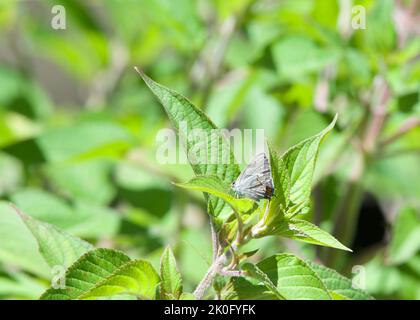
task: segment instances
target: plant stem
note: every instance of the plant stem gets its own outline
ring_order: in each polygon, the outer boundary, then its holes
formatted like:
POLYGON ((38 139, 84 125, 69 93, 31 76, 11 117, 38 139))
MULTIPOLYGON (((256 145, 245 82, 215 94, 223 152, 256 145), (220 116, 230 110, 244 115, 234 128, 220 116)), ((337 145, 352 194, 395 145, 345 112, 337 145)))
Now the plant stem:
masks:
MULTIPOLYGON (((201 300, 207 290, 211 285, 213 281, 218 274, 233 276, 240 276, 242 271, 238 270, 222 270, 222 268, 225 264, 227 260, 227 256, 230 250, 227 250, 219 256, 220 248, 220 244, 217 235, 213 219, 210 216, 210 224, 212 236, 213 244, 213 262, 205 275, 194 291, 194 295, 197 300, 201 300)), ((247 237, 243 233, 243 228, 242 221, 239 215, 235 212, 237 216, 238 222, 238 233, 236 238, 233 242, 230 248, 234 256, 234 252, 238 247, 239 245, 244 243, 244 242, 248 241, 247 237)))
POLYGON ((203 298, 204 294, 211 285, 213 281, 216 276, 220 271, 223 265, 226 261, 226 252, 219 257, 215 260, 208 270, 206 274, 199 284, 196 288, 193 294, 197 300, 201 300, 203 298))
POLYGON ((401 126, 397 131, 388 137, 381 141, 380 146, 382 148, 398 139, 405 134, 411 130, 415 128, 420 126, 420 118, 415 116, 408 118, 401 126))
POLYGON ((218 255, 219 247, 219 243, 216 228, 212 217, 209 218, 210 223, 210 227, 212 239, 212 243, 213 259, 212 258, 213 264, 216 260, 218 255))

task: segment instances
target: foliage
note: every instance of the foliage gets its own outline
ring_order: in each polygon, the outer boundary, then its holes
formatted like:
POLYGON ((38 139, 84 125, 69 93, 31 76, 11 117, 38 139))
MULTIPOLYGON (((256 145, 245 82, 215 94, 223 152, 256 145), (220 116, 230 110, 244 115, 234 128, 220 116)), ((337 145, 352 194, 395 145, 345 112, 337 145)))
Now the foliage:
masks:
POLYGON ((350 27, 355 13, 340 0, 233 1, 159 1, 109 0, 92 5, 89 1, 66 1, 66 30, 53 29, 51 8, 57 2, 49 1, 7 1, 0 4, 0 245, 0 299, 194 299, 198 298, 251 299, 420 299, 420 169, 420 133, 419 62, 420 43, 412 1, 352 1, 366 10, 366 29, 350 27), (271 201, 237 198, 230 186, 248 162, 233 151, 229 142, 217 128, 264 130, 275 190, 271 201), (214 164, 199 163, 187 150, 196 150, 205 141, 207 149, 216 144, 220 153, 214 164), (175 164, 158 161, 165 145, 176 145, 175 164), (168 127, 176 130, 169 140, 161 141, 168 127), (56 280, 65 280, 66 288, 55 287, 56 280), (194 135, 194 129, 201 129, 207 139, 194 135), (228 154, 228 163, 220 163, 222 153, 228 154))
MULTIPOLYGON (((52 287, 42 295, 40 299, 88 299, 118 295, 133 295, 139 298, 153 299, 156 295, 157 286, 160 282, 160 297, 164 299, 180 299, 184 293, 182 289, 182 279, 176 267, 175 257, 169 247, 163 252, 160 271, 162 280, 150 263, 143 260, 132 260, 123 253, 110 249, 95 249, 89 244, 45 222, 39 222, 15 209, 38 242, 39 251, 45 260, 51 267, 59 265, 67 269, 64 276, 65 286, 61 288, 52 287)), ((245 263, 242 268, 246 275, 262 282, 278 299, 328 299, 333 298, 322 281, 311 268, 298 258, 292 255, 276 255, 262 261, 257 265, 245 263), (274 259, 274 270, 269 259, 274 259), (297 276, 301 281, 290 280, 297 276), (276 285, 271 281, 276 277, 276 285)), ((299 211, 290 215, 288 207, 280 205, 280 210, 267 210, 268 214, 275 214, 281 216, 269 218, 263 216, 258 225, 259 230, 266 228, 273 231, 267 234, 275 234, 316 244, 349 250, 326 232, 303 220, 292 219, 299 211)), ((270 161, 277 160, 287 164, 274 174, 275 177, 288 176, 288 181, 293 181, 292 186, 307 184, 312 175, 320 141, 335 123, 336 119, 326 130, 294 147, 280 158, 275 154, 270 157, 270 161), (309 163, 309 170, 303 163, 309 163)), ((240 227, 244 215, 252 215, 252 211, 257 211, 258 205, 247 199, 237 199, 229 194, 230 190, 217 175, 202 175, 185 184, 178 184, 178 186, 202 191, 228 203, 238 219, 236 227, 237 236, 235 245, 239 246, 244 239, 250 235, 251 229, 246 233, 240 227)), ((159 85, 159 90, 156 94, 161 100, 170 116, 174 100, 178 110, 174 113, 179 114, 183 108, 190 111, 184 116, 194 118, 197 113, 201 115, 199 123, 203 124, 204 128, 215 128, 211 123, 196 107, 176 93, 159 85)), ((309 192, 305 192, 303 196, 295 197, 295 192, 275 195, 284 199, 285 203, 295 203, 298 199, 298 208, 302 211, 300 203, 309 203, 309 192)), ((212 170, 204 163, 199 172, 218 172, 217 166, 212 170)), ((157 84, 140 73, 151 88, 157 88, 157 84)), ((281 186, 277 188, 280 179, 274 178, 274 186, 275 190, 284 190, 281 186)), ((209 204, 209 214, 214 216, 216 205, 209 204)), ((261 232, 252 229, 252 237, 262 237, 261 232)), ((220 245, 230 239, 217 239, 220 245)), ((267 209, 278 202, 268 202, 267 209)), ((273 162, 272 170, 280 169, 273 162)), ((196 289, 195 296, 202 298, 196 289)), ((222 257, 216 256, 215 262, 222 257)), ((254 289, 239 289, 245 291, 254 289)))

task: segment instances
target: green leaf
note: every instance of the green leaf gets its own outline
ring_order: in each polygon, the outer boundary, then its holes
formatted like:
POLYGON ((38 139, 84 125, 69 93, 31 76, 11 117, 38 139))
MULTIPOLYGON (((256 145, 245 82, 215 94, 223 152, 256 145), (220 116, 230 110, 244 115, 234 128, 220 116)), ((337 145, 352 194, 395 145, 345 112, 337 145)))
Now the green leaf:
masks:
POLYGON ((324 285, 317 275, 304 261, 293 255, 289 254, 277 254, 262 261, 257 264, 258 268, 265 273, 276 287, 281 296, 287 299, 330 299, 330 296, 324 285))
POLYGON ((157 273, 149 262, 142 260, 134 260, 127 263, 118 269, 103 281, 94 286, 94 287, 79 297, 79 299, 89 299, 124 294, 130 294, 142 299, 155 299, 156 288, 159 282, 159 277, 157 273))
POLYGON ((321 229, 315 225, 305 220, 295 219, 285 220, 276 228, 271 231, 264 234, 265 235, 277 235, 300 241, 306 242, 314 244, 348 251, 352 252, 352 250, 346 247, 331 235, 327 232, 321 229))
POLYGON ((272 176, 275 190, 273 199, 271 201, 270 207, 272 206, 274 208, 269 210, 273 210, 278 211, 278 210, 285 211, 289 204, 290 190, 290 182, 289 177, 287 174, 287 170, 284 164, 282 159, 280 159, 275 151, 269 145, 270 151, 270 165, 272 172, 272 176))
POLYGON ((241 298, 254 299, 270 299, 281 297, 288 300, 307 299, 324 299, 328 300, 332 298, 328 290, 317 274, 306 262, 291 254, 277 254, 261 261, 254 268, 248 264, 244 265, 244 269, 248 271, 249 277, 246 279, 232 279, 227 291, 224 294, 224 298, 235 299, 241 298))
POLYGON ((109 238, 115 236, 118 232, 121 220, 121 216, 118 211, 112 208, 98 205, 90 202, 78 201, 73 206, 75 216, 79 217, 79 221, 65 230, 74 235, 85 238, 96 238, 94 239, 109 238))
POLYGON ((379 54, 389 52, 395 48, 396 36, 395 24, 393 23, 392 16, 396 9, 396 3, 393 1, 380 1, 375 3, 369 13, 368 20, 369 25, 363 33, 364 45, 367 51, 375 54, 379 56, 379 54))
POLYGON ((273 225, 278 224, 283 218, 289 203, 290 183, 287 170, 282 161, 269 144, 269 158, 274 188, 274 192, 273 196, 268 204, 269 207, 267 211, 263 207, 264 213, 261 219, 252 229, 252 233, 253 237, 260 237, 268 229, 273 225))
POLYGON ((182 293, 179 299, 180 300, 195 300, 195 296, 191 293, 184 293, 186 292, 182 293))
POLYGON ((182 278, 177 268, 176 261, 173 253, 169 245, 164 251, 161 258, 160 268, 161 280, 161 298, 168 300, 175 300, 180 299, 183 290, 182 283, 182 278))
POLYGON ((267 288, 267 285, 263 284, 259 281, 254 279, 246 278, 240 278, 232 278, 223 290, 221 294, 223 300, 277 300, 279 299, 271 290, 267 288))
POLYGON ((266 273, 265 273, 255 265, 250 263, 247 263, 243 265, 242 270, 247 272, 249 276, 253 277, 265 285, 278 299, 283 300, 285 299, 280 293, 277 288, 273 283, 266 273))
POLYGON ((110 236, 114 235, 119 226, 120 218, 118 214, 111 209, 90 203, 80 201, 76 201, 73 206, 57 196, 40 189, 30 188, 19 190, 11 196, 11 200, 20 208, 29 215, 38 220, 49 223, 59 228, 77 236, 91 238, 110 236))
POLYGON ((305 262, 316 272, 332 295, 336 299, 341 299, 363 300, 374 299, 369 294, 360 289, 354 288, 351 280, 341 275, 335 271, 326 267, 312 262, 308 260, 305 262))
MULTIPOLYGON (((173 125, 177 131, 181 141, 185 142, 187 150, 187 156, 196 175, 216 175, 228 184, 232 183, 240 173, 239 165, 235 162, 233 153, 228 143, 225 139, 221 131, 217 129, 213 123, 201 110, 196 107, 187 99, 178 93, 159 84, 148 77, 140 70, 137 67, 136 70, 156 97, 159 99, 173 125), (201 161, 194 161, 191 151, 197 149, 214 150, 213 159, 204 163, 201 161), (202 137, 194 137, 193 130, 198 130, 205 135, 206 139, 202 137)), ((223 211, 229 209, 224 201, 213 196, 209 196, 209 214, 217 216, 223 211)))
POLYGON ((95 248, 89 243, 58 229, 52 225, 38 221, 25 214, 16 208, 18 214, 38 242, 39 251, 50 267, 59 266, 68 267, 73 263, 81 256, 90 250, 95 248))
POLYGON ((20 209, 38 220, 53 224, 61 229, 66 229, 71 225, 79 223, 80 221, 65 201, 61 199, 53 194, 41 189, 31 188, 24 188, 26 189, 21 189, 11 195, 11 201, 17 205, 20 209))
POLYGON ((49 162, 55 162, 64 161, 70 159, 85 159, 104 155, 115 150, 119 150, 128 148, 131 137, 125 129, 117 124, 104 121, 85 121, 77 124, 71 127, 61 128, 49 131, 38 138, 37 142, 49 162), (63 148, 63 141, 65 144, 65 148, 63 148))
POLYGON ((367 291, 380 299, 384 297, 397 297, 401 299, 414 300, 420 299, 419 282, 420 258, 420 253, 414 256, 401 266, 391 265, 387 264, 386 257, 386 252, 380 252, 364 265, 364 269, 357 275, 366 279, 365 283, 367 291))
POLYGON ((318 47, 311 39, 299 36, 289 36, 281 39, 273 45, 272 50, 273 59, 277 70, 283 77, 292 78, 298 78, 309 73, 318 71, 337 61, 339 57, 339 52, 336 50, 318 47))
POLYGON ((290 204, 287 215, 288 217, 292 217, 297 214, 305 211, 309 205, 312 183, 312 179, 314 171, 319 148, 323 140, 326 136, 333 128, 337 119, 337 115, 336 115, 330 125, 318 134, 303 141, 292 147, 281 157, 290 177, 290 204))
POLYGON ((132 136, 122 127, 117 124, 105 121, 100 121, 92 120, 79 123, 71 127, 58 128, 47 131, 37 137, 19 142, 4 148, 6 152, 24 161, 29 161, 37 163, 49 162, 50 163, 56 163, 68 161, 83 160, 105 156, 113 156, 121 154, 131 146, 132 136), (30 158, 36 156, 36 161, 30 158))
POLYGON ((187 281, 191 283, 197 284, 202 280, 211 264, 212 254, 212 245, 210 240, 209 242, 209 234, 201 231, 203 230, 192 228, 185 228, 180 235, 179 246, 179 255, 178 260, 187 281))
POLYGON ((0 200, 0 265, 4 264, 17 267, 22 270, 34 274, 43 278, 47 278, 51 275, 49 266, 45 261, 39 251, 37 241, 17 214, 10 204, 0 200))
POLYGON ((399 212, 393 230, 391 242, 389 249, 389 259, 394 264, 400 264, 408 260, 420 250, 420 218, 415 209, 408 207, 399 212))
POLYGON ((252 200, 243 198, 236 198, 231 195, 230 189, 218 176, 212 175, 207 176, 197 176, 190 180, 189 182, 185 183, 176 184, 177 186, 188 189, 202 191, 213 195, 222 199, 232 207, 236 212, 241 213, 246 213, 253 209, 255 204, 252 200))
POLYGON ((330 291, 330 294, 333 300, 348 300, 347 297, 344 296, 336 292, 332 291, 330 291))
POLYGON ((59 289, 49 288, 41 297, 41 299, 51 300, 84 299, 93 299, 101 297, 109 297, 122 294, 128 294, 136 296, 140 298, 153 299, 155 295, 156 288, 159 282, 159 276, 149 262, 141 260, 132 260, 122 252, 110 249, 96 249, 85 254, 68 269, 65 276, 65 289, 59 289))
POLYGON ((91 203, 106 205, 115 197, 115 185, 110 178, 112 171, 112 164, 105 159, 100 159, 96 158, 89 161, 51 164, 45 170, 48 177, 57 189, 59 194, 63 194, 73 199, 79 199, 91 203))

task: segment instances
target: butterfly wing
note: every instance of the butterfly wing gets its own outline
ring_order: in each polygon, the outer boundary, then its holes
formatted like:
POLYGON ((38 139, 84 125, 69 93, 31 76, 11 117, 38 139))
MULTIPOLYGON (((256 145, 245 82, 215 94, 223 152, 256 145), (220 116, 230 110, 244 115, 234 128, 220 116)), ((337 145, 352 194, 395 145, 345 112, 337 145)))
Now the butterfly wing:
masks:
POLYGON ((268 199, 272 197, 273 191, 273 183, 271 175, 271 170, 268 159, 264 153, 260 153, 253 159, 241 173, 235 182, 232 187, 235 192, 240 195, 253 199, 257 201, 261 199, 268 199))

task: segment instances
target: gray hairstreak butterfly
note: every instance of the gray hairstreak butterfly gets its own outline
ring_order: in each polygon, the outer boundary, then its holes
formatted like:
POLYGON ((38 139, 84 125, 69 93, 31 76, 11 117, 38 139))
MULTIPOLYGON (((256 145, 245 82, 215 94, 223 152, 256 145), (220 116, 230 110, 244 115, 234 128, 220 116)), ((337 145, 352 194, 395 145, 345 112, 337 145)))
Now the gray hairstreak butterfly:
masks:
POLYGON ((254 158, 240 174, 236 180, 232 184, 232 189, 236 194, 238 196, 249 198, 258 201, 262 199, 271 199, 274 193, 274 189, 270 165, 265 153, 260 153, 254 158))

